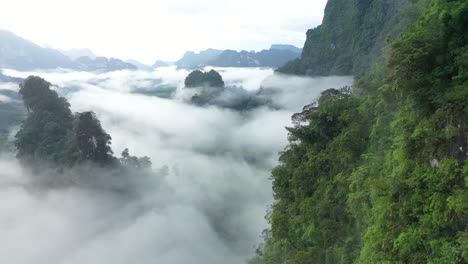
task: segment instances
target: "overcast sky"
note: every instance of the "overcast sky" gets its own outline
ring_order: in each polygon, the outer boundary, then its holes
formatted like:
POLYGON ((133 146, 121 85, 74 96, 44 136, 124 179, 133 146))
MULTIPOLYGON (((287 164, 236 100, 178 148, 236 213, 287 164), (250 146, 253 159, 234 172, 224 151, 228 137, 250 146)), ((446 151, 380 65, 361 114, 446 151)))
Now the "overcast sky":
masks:
POLYGON ((98 55, 118 57, 124 59, 136 59, 146 63, 153 63, 156 59, 176 60, 187 50, 199 51, 208 48, 258 50, 267 48, 273 43, 285 43, 303 47, 306 29, 315 27, 321 22, 325 5, 328 0, 293 0, 283 1, 261 0, 40 0, 3 0, 0 6, 0 28, 11 31, 40 45, 63 49, 80 48, 89 48, 98 55))

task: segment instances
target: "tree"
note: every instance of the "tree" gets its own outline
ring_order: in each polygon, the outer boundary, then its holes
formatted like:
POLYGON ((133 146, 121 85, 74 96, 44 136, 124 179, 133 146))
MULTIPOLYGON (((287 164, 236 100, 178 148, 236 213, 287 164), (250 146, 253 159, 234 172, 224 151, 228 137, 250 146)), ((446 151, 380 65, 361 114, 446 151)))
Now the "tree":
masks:
POLYGON ((214 87, 222 87, 224 86, 224 82, 221 75, 217 71, 213 70, 211 70, 207 73, 205 73, 205 82, 207 82, 209 86, 214 87))
POLYGON ((275 201, 272 212, 267 216, 271 223, 271 237, 267 238, 261 257, 261 263, 343 263, 468 263, 468 189, 468 160, 467 156, 468 136, 468 73, 468 2, 464 0, 430 0, 418 2, 423 4, 430 3, 422 16, 393 43, 389 58, 383 57, 381 63, 354 83, 354 92, 330 89, 322 93, 317 108, 296 115, 296 126, 288 129, 290 143, 280 158, 280 164, 272 171, 273 187, 275 201))
POLYGON ((204 81, 204 74, 203 72, 199 70, 195 70, 190 73, 189 74, 186 78, 184 82, 186 87, 189 88, 195 87, 203 85, 204 81))
POLYGON ((199 70, 195 70, 190 73, 186 78, 184 83, 187 88, 200 87, 206 86, 209 87, 224 87, 224 82, 221 75, 216 71, 215 70, 211 70, 208 72, 203 72, 199 70))
POLYGON ((111 136, 103 130, 100 122, 97 118, 94 112, 85 112, 83 113, 77 113, 75 116, 74 132, 78 148, 80 152, 80 160, 91 161, 101 165, 110 164, 114 159, 111 148, 111 136))
POLYGON ((131 156, 129 152, 128 148, 125 148, 121 154, 120 163, 126 167, 136 169, 150 169, 152 165, 150 158, 146 156, 142 157, 131 156))
POLYGON ((69 134, 73 126, 73 117, 70 110, 70 106, 66 99, 58 96, 56 92, 50 89, 50 83, 39 77, 35 76, 29 76, 20 86, 19 93, 22 95, 25 106, 28 112, 28 116, 21 126, 21 128, 16 135, 15 145, 18 150, 18 158, 27 160, 36 159, 41 159, 53 162, 65 162, 67 157, 65 152, 69 134))

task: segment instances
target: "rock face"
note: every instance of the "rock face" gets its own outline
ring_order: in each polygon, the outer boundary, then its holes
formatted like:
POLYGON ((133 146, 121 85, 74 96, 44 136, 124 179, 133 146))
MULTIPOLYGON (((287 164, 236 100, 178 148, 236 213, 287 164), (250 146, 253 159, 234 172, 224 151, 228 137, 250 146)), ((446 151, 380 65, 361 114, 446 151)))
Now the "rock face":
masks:
POLYGON ((410 0, 329 0, 326 6, 324 18, 321 25, 313 29, 308 30, 306 40, 301 58, 293 61, 278 70, 284 73, 302 75, 358 75, 366 70, 382 55, 387 36, 393 38, 400 34, 417 16, 413 14, 413 5, 410 0))

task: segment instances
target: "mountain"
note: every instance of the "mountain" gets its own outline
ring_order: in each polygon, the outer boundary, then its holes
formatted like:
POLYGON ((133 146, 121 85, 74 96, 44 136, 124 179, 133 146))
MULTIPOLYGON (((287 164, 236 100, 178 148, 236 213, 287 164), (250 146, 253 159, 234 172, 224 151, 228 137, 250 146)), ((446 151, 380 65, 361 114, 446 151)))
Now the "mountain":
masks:
POLYGON ((206 49, 208 50, 201 51, 198 53, 191 51, 186 52, 181 59, 180 59, 174 64, 179 68, 188 68, 188 69, 201 67, 203 66, 207 66, 209 62, 213 60, 223 52, 222 50, 210 49, 206 49))
POLYGON ((212 66, 225 67, 270 67, 275 68, 279 67, 283 65, 289 61, 297 58, 300 56, 300 52, 296 52, 286 49, 271 49, 269 50, 263 50, 259 52, 253 52, 243 51, 239 52, 232 50, 226 50, 213 60, 208 63, 212 66))
POLYGON ((360 0, 328 0, 323 27, 310 31, 302 58, 294 63, 305 63, 294 69, 302 70, 301 74, 341 74, 358 73, 352 87, 334 88, 323 91, 318 99, 305 107, 302 112, 292 115, 293 125, 287 128, 289 144, 280 154, 278 166, 273 169, 271 177, 274 201, 267 215, 271 228, 263 232, 266 241, 257 248, 257 257, 248 262, 252 264, 296 263, 302 264, 433 263, 468 263, 468 181, 468 0, 422 0, 416 1, 360 0), (396 33, 384 44, 380 40, 383 34, 379 30, 396 33), (413 11, 412 22, 403 26, 408 20, 402 13, 404 9, 413 11), (325 28, 336 23, 350 28, 325 28), (382 44, 384 52, 376 52, 382 44), (335 29, 342 33, 335 36, 335 29), (386 17, 393 24, 387 24, 386 17), (332 36, 336 39, 325 39, 332 36))
POLYGON ((131 64, 135 66, 140 70, 144 70, 147 71, 152 70, 152 67, 138 61, 137 60, 129 59, 130 60, 126 60, 125 62, 131 64))
POLYGON ((73 63, 69 58, 58 51, 53 49, 41 47, 8 31, 0 30, 0 68, 10 68, 20 70, 50 69, 55 68, 73 68, 73 63))
POLYGON ((182 59, 176 62, 176 65, 180 68, 189 68, 189 69, 207 66, 228 67, 269 67, 276 68, 283 65, 289 61, 300 57, 302 49, 289 45, 275 44, 268 50, 263 50, 259 52, 251 51, 247 51, 223 50, 225 51, 210 49, 198 53, 190 52, 185 53, 182 59))
POLYGON ((93 59, 97 57, 96 56, 90 49, 72 49, 68 50, 60 50, 61 53, 67 56, 72 60, 75 60, 81 57, 88 57, 93 59))
POLYGON ((97 57, 94 59, 87 57, 81 57, 74 61, 74 68, 78 70, 85 71, 106 71, 129 70, 137 70, 138 68, 134 65, 115 58, 97 57))
POLYGON ((270 50, 274 49, 281 50, 287 50, 296 53, 302 53, 302 49, 292 45, 284 44, 272 44, 270 48, 270 50))
POLYGON ((90 56, 79 57, 74 61, 60 51, 53 49, 41 47, 8 31, 0 30, 0 68, 9 68, 24 71, 30 71, 38 69, 50 69, 63 68, 86 71, 109 71, 126 69, 133 70, 138 69, 134 65, 115 58, 96 57, 92 52, 86 49, 66 51, 65 53, 72 57, 82 54, 86 54, 90 56))
POLYGON ((168 62, 160 60, 157 60, 152 66, 152 68, 166 67, 169 66, 174 65, 174 62, 168 62))
POLYGON ((386 44, 386 39, 394 39, 417 17, 417 13, 414 9, 414 5, 410 5, 411 0, 394 0, 390 1, 384 0, 352 0, 348 1, 338 0, 329 0, 326 6, 322 24, 316 28, 308 30, 303 52, 301 58, 293 61, 280 68, 278 72, 300 75, 355 75, 363 73, 370 68, 383 53, 383 49, 386 44))
POLYGON ((225 50, 218 56, 214 59, 208 62, 209 65, 221 67, 256 67, 260 66, 260 62, 255 58, 255 52, 251 52, 245 51, 238 52, 234 50, 225 50))

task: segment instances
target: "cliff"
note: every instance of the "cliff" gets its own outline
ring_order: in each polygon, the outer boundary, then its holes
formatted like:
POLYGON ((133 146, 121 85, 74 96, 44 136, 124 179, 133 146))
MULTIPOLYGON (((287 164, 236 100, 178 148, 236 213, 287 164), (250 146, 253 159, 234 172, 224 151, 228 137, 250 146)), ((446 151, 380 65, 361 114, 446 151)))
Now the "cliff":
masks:
POLYGON ((394 39, 417 17, 417 9, 410 0, 329 0, 326 6, 322 24, 316 28, 308 30, 306 39, 301 58, 290 62, 277 70, 288 74, 321 76, 332 75, 359 75, 369 69, 383 53, 387 38, 394 39))

